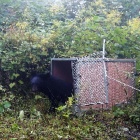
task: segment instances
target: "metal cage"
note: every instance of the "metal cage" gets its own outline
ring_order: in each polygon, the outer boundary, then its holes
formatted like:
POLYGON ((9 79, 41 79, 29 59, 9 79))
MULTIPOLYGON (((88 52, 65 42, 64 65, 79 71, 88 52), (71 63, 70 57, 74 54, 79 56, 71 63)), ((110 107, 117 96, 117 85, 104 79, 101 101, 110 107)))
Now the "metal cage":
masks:
POLYGON ((99 108, 109 108, 115 105, 116 104, 120 104, 128 101, 134 94, 134 88, 133 88, 135 85, 134 81, 135 65, 135 60, 131 59, 109 59, 97 58, 86 57, 82 58, 52 58, 51 61, 51 71, 52 75, 64 80, 64 81, 72 83, 74 87, 74 93, 76 96, 78 102, 77 102, 81 109, 83 110, 87 110, 90 108, 98 109, 99 108))

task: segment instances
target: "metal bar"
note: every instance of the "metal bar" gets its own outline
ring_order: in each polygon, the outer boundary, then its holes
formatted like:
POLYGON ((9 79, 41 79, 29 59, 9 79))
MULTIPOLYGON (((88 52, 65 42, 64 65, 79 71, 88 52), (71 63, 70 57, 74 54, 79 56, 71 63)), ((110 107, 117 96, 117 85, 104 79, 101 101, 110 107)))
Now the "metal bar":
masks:
POLYGON ((102 55, 103 59, 102 61, 103 63, 104 77, 104 83, 105 89, 106 99, 106 103, 110 102, 109 101, 108 97, 109 99, 108 94, 108 84, 107 73, 106 69, 105 56, 105 38, 103 41, 103 57, 102 55))
POLYGON ((103 55, 102 57, 104 60, 105 56, 105 39, 103 39, 103 55))
POLYGON ((108 95, 108 81, 106 68, 106 64, 103 58, 103 63, 104 77, 104 83, 106 96, 107 104, 109 102, 108 95))
POLYGON ((76 61, 78 59, 74 58, 51 58, 51 61, 76 61))
POLYGON ((134 59, 117 59, 105 58, 105 61, 108 62, 136 62, 136 60, 134 59))

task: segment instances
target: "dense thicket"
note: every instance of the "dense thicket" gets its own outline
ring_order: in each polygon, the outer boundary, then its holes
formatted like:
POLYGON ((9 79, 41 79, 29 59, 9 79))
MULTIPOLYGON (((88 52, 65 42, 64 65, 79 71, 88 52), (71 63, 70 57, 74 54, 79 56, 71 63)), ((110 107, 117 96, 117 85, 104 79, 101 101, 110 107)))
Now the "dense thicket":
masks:
MULTIPOLYGON (((102 51, 102 44, 104 37, 106 40, 106 45, 107 57, 116 58, 134 58, 138 60, 140 56, 139 50, 140 34, 140 27, 139 8, 140 2, 137 0, 132 1, 128 0, 121 0, 116 1, 108 0, 96 0, 70 1, 66 0, 61 2, 62 1, 41 1, 43 0, 31 1, 33 0, 26 1, 16 0, 18 1, 8 0, 4 0, 0 2, 1 6, 0 13, 0 49, 1 71, 3 74, 4 79, 8 79, 7 81, 2 79, 4 86, 5 84, 12 89, 19 90, 19 85, 24 89, 23 85, 31 73, 35 71, 49 71, 50 69, 49 62, 50 64, 50 58, 55 57, 71 57, 84 56, 92 53, 96 51, 102 51)), ((139 62, 137 66, 139 69, 139 62)))

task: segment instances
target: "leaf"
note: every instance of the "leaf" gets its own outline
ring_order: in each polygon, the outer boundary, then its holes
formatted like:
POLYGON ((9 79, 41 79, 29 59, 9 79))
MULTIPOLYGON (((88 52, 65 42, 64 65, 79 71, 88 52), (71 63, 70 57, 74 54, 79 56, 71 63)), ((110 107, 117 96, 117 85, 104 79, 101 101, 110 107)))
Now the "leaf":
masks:
POLYGON ((99 17, 98 16, 94 16, 93 19, 94 21, 98 20, 99 17))
POLYGON ((13 76, 16 78, 20 76, 18 73, 14 73, 13 76))
POLYGON ((4 110, 3 106, 0 106, 0 112, 1 114, 4 110))
POLYGON ((36 95, 35 98, 35 100, 41 99, 43 98, 39 95, 36 95))
POLYGON ((70 114, 63 114, 63 117, 68 118, 69 118, 70 114))
POLYGON ((13 83, 11 83, 9 84, 10 88, 12 88, 17 84, 13 83))
POLYGON ((22 122, 24 118, 24 111, 22 109, 19 114, 19 118, 22 122))
POLYGON ((20 69, 21 72, 25 72, 25 69, 23 68, 20 69))
POLYGON ((57 133, 57 137, 60 139, 64 138, 62 137, 64 136, 62 136, 58 134, 57 133))
POLYGON ((24 83, 24 82, 20 80, 18 81, 22 86, 24 83))
POLYGON ((18 124, 14 123, 13 125, 12 123, 11 130, 14 131, 18 131, 19 127, 18 124))
POLYGON ((67 102, 69 107, 72 106, 74 99, 73 101, 73 97, 69 97, 67 102))
POLYGON ((5 109, 6 109, 11 107, 11 103, 7 101, 6 101, 4 102, 3 103, 5 109))
POLYGON ((56 108, 58 112, 59 111, 60 112, 66 109, 67 106, 65 105, 61 105, 63 106, 58 106, 60 107, 56 108))

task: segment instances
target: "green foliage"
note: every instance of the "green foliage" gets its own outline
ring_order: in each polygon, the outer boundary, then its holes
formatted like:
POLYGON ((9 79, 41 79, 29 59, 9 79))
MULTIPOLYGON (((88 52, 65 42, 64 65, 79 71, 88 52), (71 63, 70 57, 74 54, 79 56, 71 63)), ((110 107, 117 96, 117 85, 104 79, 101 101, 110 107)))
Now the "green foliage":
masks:
MULTIPOLYGON (((108 10, 108 5, 111 4, 110 1, 104 1, 100 0, 96 1, 86 1, 80 4, 80 1, 65 1, 61 4, 49 3, 49 6, 43 3, 38 1, 34 2, 32 0, 28 2, 22 1, 5 1, 5 4, 2 0, 2 6, 1 10, 2 16, 0 23, 0 30, 1 28, 0 37, 1 38, 0 45, 0 50, 1 70, 4 76, 2 77, 3 79, 1 83, 6 89, 15 92, 13 93, 27 94, 28 91, 23 90, 27 88, 28 83, 31 73, 35 71, 42 72, 50 70, 50 58, 55 57, 68 57, 83 56, 91 54, 95 51, 102 51, 102 41, 105 37, 107 41, 106 45, 107 57, 126 58, 139 58, 139 40, 139 36, 140 32, 134 32, 134 29, 132 25, 137 25, 137 20, 133 20, 128 22, 126 20, 125 26, 121 26, 122 14, 117 8, 114 10, 110 8, 108 10), (9 12, 5 12, 5 5, 6 7, 9 12)), ((125 7, 124 3, 118 1, 117 5, 122 5, 125 7)))
POLYGON ((132 108, 130 114, 129 112, 129 117, 133 123, 139 126, 140 122, 140 105, 138 102, 137 105, 136 103, 134 107, 133 105, 133 110, 132 108))
POLYGON ((132 102, 130 103, 132 104, 124 105, 123 107, 123 105, 119 107, 114 106, 113 109, 113 114, 115 118, 123 118, 125 120, 130 121, 138 127, 139 127, 140 121, 140 111, 139 96, 137 100, 138 101, 132 102))
POLYGON ((103 0, 105 4, 108 8, 108 12, 111 8, 112 9, 114 10, 115 9, 121 12, 122 14, 121 25, 126 25, 126 21, 130 20, 135 17, 138 17, 139 15, 139 9, 140 1, 138 0, 132 0, 134 1, 128 0, 103 0))
POLYGON ((124 110, 118 107, 113 107, 113 111, 114 117, 120 117, 124 116, 125 112, 123 111, 124 110))
POLYGON ((10 101, 14 98, 12 97, 11 95, 8 99, 7 96, 3 96, 0 100, 0 114, 2 114, 8 110, 10 109, 11 105, 10 101))
POLYGON ((6 101, 4 101, 0 103, 0 113, 2 113, 6 110, 11 107, 11 106, 10 102, 6 101))
POLYGON ((79 117, 72 115, 68 115, 67 110, 71 111, 72 98, 70 98, 66 105, 71 108, 66 108, 60 105, 60 111, 56 113, 48 114, 41 112, 43 108, 47 110, 48 105, 46 103, 44 107, 40 104, 47 102, 45 98, 40 94, 36 96, 25 98, 19 96, 13 97, 8 94, 7 96, 3 96, 3 101, 9 101, 11 104, 10 110, 6 110, 2 113, 0 117, 1 121, 0 125, 1 139, 32 139, 36 140, 41 139, 47 140, 62 139, 91 139, 89 140, 95 139, 99 140, 106 139, 108 140, 113 139, 129 139, 131 134, 131 137, 138 138, 137 131, 139 130, 132 123, 125 118, 126 115, 115 117, 111 110, 93 110, 89 112, 85 112, 81 117, 79 117), (124 127, 128 127, 127 128, 132 131, 128 131, 129 135, 120 129, 124 127), (38 106, 41 106, 39 110, 38 106), (120 131, 121 130, 121 134, 120 131))
POLYGON ((138 92, 137 97, 137 101, 132 105, 134 106, 130 107, 132 106, 128 107, 129 117, 132 122, 137 126, 139 127, 140 125, 139 126, 140 122, 140 97, 138 92))
POLYGON ((67 119, 71 118, 70 117, 71 114, 72 116, 73 112, 72 111, 74 103, 74 97, 69 97, 68 100, 65 105, 62 105, 57 108, 56 107, 57 112, 61 114, 62 116, 63 117, 67 119))

